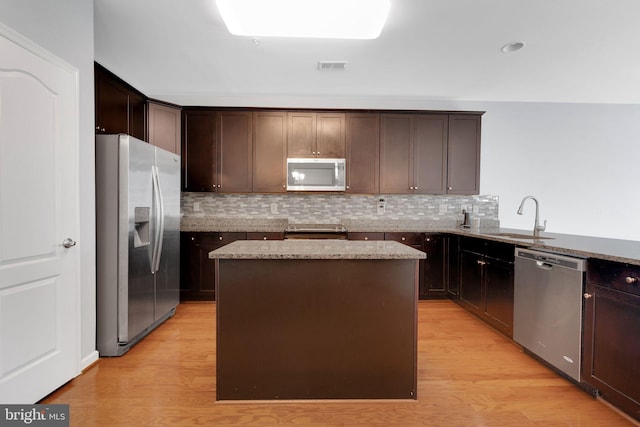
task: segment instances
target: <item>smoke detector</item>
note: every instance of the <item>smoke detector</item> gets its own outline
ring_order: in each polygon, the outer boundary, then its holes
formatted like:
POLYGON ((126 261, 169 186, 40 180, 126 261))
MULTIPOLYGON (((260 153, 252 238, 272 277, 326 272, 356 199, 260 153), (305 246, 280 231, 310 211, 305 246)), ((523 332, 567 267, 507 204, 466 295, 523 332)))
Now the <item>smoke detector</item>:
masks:
POLYGON ((321 71, 328 71, 332 70, 339 71, 343 70, 342 71, 346 70, 347 62, 348 61, 319 61, 318 64, 318 70, 321 71))

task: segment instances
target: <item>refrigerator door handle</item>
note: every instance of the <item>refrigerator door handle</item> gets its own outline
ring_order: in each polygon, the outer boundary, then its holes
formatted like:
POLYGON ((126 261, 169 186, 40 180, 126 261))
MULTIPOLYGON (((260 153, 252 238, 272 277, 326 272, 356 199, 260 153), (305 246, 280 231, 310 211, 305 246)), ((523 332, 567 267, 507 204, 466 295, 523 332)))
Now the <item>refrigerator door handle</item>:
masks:
POLYGON ((162 249, 164 233, 164 207, 158 169, 156 166, 152 166, 153 188, 153 197, 155 206, 156 220, 155 239, 152 260, 152 274, 159 270, 160 261, 162 253, 162 249))

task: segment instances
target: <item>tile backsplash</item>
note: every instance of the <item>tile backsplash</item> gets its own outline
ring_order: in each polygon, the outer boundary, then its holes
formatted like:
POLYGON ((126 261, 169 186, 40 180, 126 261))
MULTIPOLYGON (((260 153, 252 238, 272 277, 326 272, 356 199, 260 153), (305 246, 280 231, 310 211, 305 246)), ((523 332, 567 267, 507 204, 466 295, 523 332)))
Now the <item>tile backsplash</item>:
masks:
POLYGON ((181 208, 184 216, 211 216, 231 218, 287 219, 291 223, 339 223, 344 220, 409 220, 432 221, 444 226, 454 225, 462 221, 462 210, 465 209, 471 213, 471 218, 478 218, 482 227, 493 227, 498 225, 498 196, 489 195, 473 196, 427 195, 354 195, 332 194, 234 194, 192 193, 182 193, 181 208), (383 200, 384 211, 378 208, 383 200))

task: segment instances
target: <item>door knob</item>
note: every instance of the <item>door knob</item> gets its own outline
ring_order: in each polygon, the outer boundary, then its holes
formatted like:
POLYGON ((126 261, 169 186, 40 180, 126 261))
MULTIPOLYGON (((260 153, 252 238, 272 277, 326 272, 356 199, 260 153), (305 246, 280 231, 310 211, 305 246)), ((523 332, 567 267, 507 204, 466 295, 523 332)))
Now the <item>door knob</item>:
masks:
POLYGON ((77 242, 70 238, 65 238, 62 243, 62 246, 66 248, 70 248, 76 245, 77 243, 77 242))

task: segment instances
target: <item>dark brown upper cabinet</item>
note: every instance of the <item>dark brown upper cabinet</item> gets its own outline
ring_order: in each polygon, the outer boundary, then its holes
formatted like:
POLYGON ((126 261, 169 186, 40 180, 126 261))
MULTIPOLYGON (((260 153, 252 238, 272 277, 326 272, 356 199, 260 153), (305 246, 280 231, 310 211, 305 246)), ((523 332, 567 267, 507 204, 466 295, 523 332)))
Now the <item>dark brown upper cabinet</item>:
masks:
POLYGON ((123 133, 130 135, 142 140, 146 140, 146 97, 100 65, 94 62, 95 92, 95 109, 96 133, 106 134, 123 133))
POLYGON ((380 139, 380 193, 408 193, 413 191, 413 163, 412 158, 413 132, 413 126, 414 120, 413 115, 399 114, 381 114, 380 139))
POLYGON ((216 114, 217 142, 217 166, 218 171, 217 192, 231 193, 252 192, 252 153, 253 149, 252 130, 252 111, 220 111, 216 114))
POLYGON ((414 130, 413 159, 414 193, 423 194, 446 194, 448 117, 447 115, 414 115, 414 130))
POLYGON ((158 147, 179 155, 181 151, 181 110, 178 106, 173 106, 153 101, 149 101, 147 106, 148 112, 148 131, 149 143, 158 147))
POLYGON ((286 182, 287 114, 281 111, 259 111, 253 113, 253 192, 276 193, 286 192, 286 182))
POLYGON ((447 194, 463 195, 479 194, 480 168, 481 124, 481 116, 477 115, 451 114, 449 118, 448 152, 447 159, 447 194))
POLYGON ((216 124, 215 110, 183 109, 182 116, 182 128, 183 132, 182 143, 182 186, 185 191, 216 191, 218 185, 217 180, 216 133, 215 134, 216 124))
POLYGON ((430 114, 381 114, 380 155, 380 193, 418 194, 479 194, 479 130, 480 116, 476 115, 430 114))
POLYGON ((298 112, 288 112, 287 120, 288 130, 287 157, 308 158, 344 158, 346 149, 345 144, 345 113, 324 112, 320 113, 304 111, 298 112))
POLYGON ((445 184, 446 176, 446 151, 448 119, 448 115, 392 114, 382 114, 381 119, 381 140, 380 145, 381 153, 380 192, 385 193, 422 194, 443 194, 446 190, 445 184))
POLYGON ((380 149, 379 145, 380 135, 380 115, 375 113, 347 113, 346 118, 346 171, 347 177, 346 192, 354 194, 377 194, 380 188, 379 179, 380 149))

